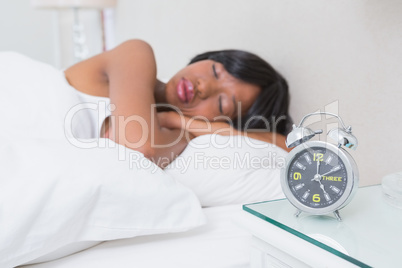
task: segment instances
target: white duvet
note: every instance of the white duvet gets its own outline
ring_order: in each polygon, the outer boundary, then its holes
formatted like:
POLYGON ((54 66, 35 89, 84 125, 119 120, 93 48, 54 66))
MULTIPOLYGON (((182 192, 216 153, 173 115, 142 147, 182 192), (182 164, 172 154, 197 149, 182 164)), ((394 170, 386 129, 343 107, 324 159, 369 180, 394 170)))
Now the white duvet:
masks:
POLYGON ((64 117, 69 108, 77 102, 75 93, 68 88, 62 72, 48 65, 37 62, 15 53, 0 53, 0 96, 3 101, 0 107, 1 119, 0 144, 0 267, 13 267, 31 261, 60 248, 83 241, 101 241, 132 237, 140 235, 183 231, 204 224, 204 218, 198 200, 191 191, 177 183, 162 170, 146 159, 141 154, 110 142, 105 148, 82 149, 72 145, 71 138, 67 139, 64 130, 64 117))
POLYGON ((50 262, 25 266, 24 268, 113 268, 186 268, 245 268, 250 267, 250 250, 252 235, 237 225, 238 218, 242 217, 244 212, 241 205, 229 205, 206 208, 203 209, 207 219, 207 224, 187 232, 155 235, 108 241, 87 250, 50 262))

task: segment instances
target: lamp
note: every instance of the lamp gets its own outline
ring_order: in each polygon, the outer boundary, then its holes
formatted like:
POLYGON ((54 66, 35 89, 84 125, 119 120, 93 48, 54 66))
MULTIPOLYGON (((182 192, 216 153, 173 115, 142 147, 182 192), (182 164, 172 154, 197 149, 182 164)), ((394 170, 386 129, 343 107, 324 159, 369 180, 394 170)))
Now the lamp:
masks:
POLYGON ((73 25, 73 32, 74 54, 75 60, 78 61, 85 59, 88 55, 88 48, 86 44, 86 39, 83 26, 80 21, 79 16, 79 9, 100 9, 101 24, 102 40, 102 50, 105 51, 106 49, 106 39, 107 39, 105 31, 105 19, 104 8, 110 8, 115 7, 117 3, 117 0, 31 0, 31 5, 36 8, 53 9, 64 9, 69 8, 73 9, 74 18, 73 25))

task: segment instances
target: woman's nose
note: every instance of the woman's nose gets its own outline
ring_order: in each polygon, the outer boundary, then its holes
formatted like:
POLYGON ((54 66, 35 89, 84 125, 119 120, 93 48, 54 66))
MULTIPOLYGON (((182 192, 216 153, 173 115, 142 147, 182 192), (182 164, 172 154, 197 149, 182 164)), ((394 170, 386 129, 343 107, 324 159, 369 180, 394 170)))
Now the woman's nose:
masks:
POLYGON ((199 96, 200 97, 198 98, 205 99, 211 96, 213 90, 212 89, 213 85, 207 81, 206 80, 198 79, 196 85, 196 90, 199 96))

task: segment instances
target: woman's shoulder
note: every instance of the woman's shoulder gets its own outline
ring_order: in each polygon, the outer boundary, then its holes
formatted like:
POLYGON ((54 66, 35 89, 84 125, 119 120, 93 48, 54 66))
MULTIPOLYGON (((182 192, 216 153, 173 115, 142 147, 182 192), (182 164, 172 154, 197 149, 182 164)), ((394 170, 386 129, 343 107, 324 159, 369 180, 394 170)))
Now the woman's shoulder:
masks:
POLYGON ((115 48, 113 49, 119 51, 127 49, 139 49, 153 53, 153 51, 151 45, 147 42, 143 40, 139 39, 130 39, 123 42, 115 48))
POLYGON ((139 66, 143 65, 143 68, 156 68, 155 58, 152 47, 145 41, 138 39, 133 39, 125 41, 118 46, 111 50, 100 55, 104 57, 104 63, 109 66, 124 65, 128 65, 131 67, 139 66))
POLYGON ((154 60, 154 55, 153 50, 150 44, 143 40, 139 39, 132 39, 125 41, 120 44, 114 48, 101 54, 97 55, 104 60, 104 63, 122 62, 121 59, 123 58, 127 60, 133 59, 132 57, 136 55, 142 55, 144 59, 154 60))
POLYGON ((103 54, 103 65, 104 71, 110 82, 113 78, 119 80, 129 78, 129 80, 138 80, 147 81, 154 85, 156 78, 156 62, 152 47, 145 41, 137 39, 132 39, 124 42, 115 48, 103 54), (125 74, 130 73, 129 77, 124 78, 125 74))
POLYGON ((109 84, 111 77, 118 73, 131 70, 134 68, 142 69, 144 76, 156 77, 156 63, 152 47, 145 41, 137 39, 132 39, 126 41, 109 51, 107 51, 75 64, 65 70, 65 75, 68 82, 76 89, 87 94, 98 96, 109 97, 109 84))

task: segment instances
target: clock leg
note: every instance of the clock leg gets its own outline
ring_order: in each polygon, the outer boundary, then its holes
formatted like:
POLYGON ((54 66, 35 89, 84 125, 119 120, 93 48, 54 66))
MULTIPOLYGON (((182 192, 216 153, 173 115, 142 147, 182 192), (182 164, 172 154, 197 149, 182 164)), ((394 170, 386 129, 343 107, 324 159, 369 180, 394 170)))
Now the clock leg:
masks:
POLYGON ((335 210, 334 213, 335 216, 338 221, 342 221, 342 219, 340 215, 338 210, 335 210))
POLYGON ((298 217, 300 215, 302 211, 301 210, 297 210, 295 214, 293 215, 296 217, 298 217))

